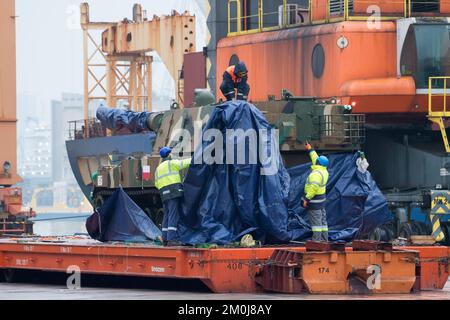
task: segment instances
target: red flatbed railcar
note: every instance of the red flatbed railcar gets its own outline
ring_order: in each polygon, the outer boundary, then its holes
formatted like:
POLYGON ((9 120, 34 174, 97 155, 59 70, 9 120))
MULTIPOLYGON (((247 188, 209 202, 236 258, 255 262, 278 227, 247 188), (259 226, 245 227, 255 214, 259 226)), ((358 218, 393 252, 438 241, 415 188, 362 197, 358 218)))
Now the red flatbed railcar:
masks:
POLYGON ((348 247, 341 251, 326 250, 308 251, 305 246, 266 247, 250 248, 224 248, 162 247, 155 244, 102 243, 82 237, 69 237, 47 238, 0 238, 0 270, 36 270, 52 272, 65 272, 75 266, 81 273, 103 275, 154 277, 201 280, 212 292, 219 293, 229 292, 238 293, 260 292, 264 290, 292 293, 308 292, 313 293, 333 293, 340 294, 352 292, 347 282, 350 273, 356 273, 371 265, 380 265, 382 289, 373 293, 406 293, 411 292, 412 287, 419 290, 439 290, 443 288, 449 277, 450 248, 440 246, 408 247, 400 247, 389 250, 358 250, 348 247), (298 257, 281 263, 280 255, 298 257), (300 289, 290 283, 299 282, 300 289), (289 283, 280 289, 279 283, 289 283), (286 274, 277 273, 277 270, 287 271, 286 274))

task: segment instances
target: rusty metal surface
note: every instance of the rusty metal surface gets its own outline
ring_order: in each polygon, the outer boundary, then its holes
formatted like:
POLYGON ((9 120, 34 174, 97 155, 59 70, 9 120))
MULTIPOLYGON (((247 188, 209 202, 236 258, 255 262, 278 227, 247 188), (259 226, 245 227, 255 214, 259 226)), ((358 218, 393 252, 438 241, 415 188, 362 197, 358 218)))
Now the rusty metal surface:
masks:
MULTIPOLYGON (((348 21, 339 23, 316 25, 307 25, 290 29, 224 38, 219 42, 217 52, 217 72, 218 76, 228 66, 233 55, 237 55, 241 61, 245 61, 249 70, 250 100, 258 102, 267 100, 268 95, 279 96, 282 89, 287 89, 296 96, 337 97, 346 103, 356 102, 355 112, 365 113, 414 114, 421 118, 427 110, 427 102, 423 100, 424 95, 416 94, 415 83, 411 77, 397 77, 396 56, 391 53, 396 51, 396 24, 392 21, 381 22, 380 27, 375 30, 368 29, 364 21, 348 21), (318 44, 322 45, 325 54, 324 71, 321 77, 314 76, 311 63, 314 49, 318 44), (350 44, 344 49, 337 48, 336 43, 340 37, 346 37, 350 44), (279 61, 285 61, 280 65, 279 61)), ((217 81, 217 93, 221 83, 217 81)))
POLYGON ((393 251, 393 248, 392 243, 381 242, 371 241, 366 241, 356 240, 352 242, 352 247, 354 251, 393 251))
POLYGON ((200 280, 213 292, 259 292, 254 276, 258 269, 258 262, 267 260, 273 252, 273 248, 230 249, 224 248, 215 250, 180 247, 162 247, 158 245, 113 243, 104 244, 81 238, 53 238, 19 239, 0 239, 0 268, 7 268, 29 270, 42 270, 58 272, 65 272, 69 266, 76 265, 80 267, 81 272, 93 274, 163 278, 186 279, 195 279, 200 280))
POLYGON ((65 272, 70 265, 78 265, 82 273, 103 275, 126 276, 134 276, 148 278, 195 279, 204 283, 212 292, 255 293, 264 290, 291 293, 307 292, 315 294, 409 293, 416 282, 416 275, 420 277, 420 290, 434 290, 443 288, 448 278, 449 247, 408 247, 398 248, 394 251, 354 251, 349 247, 344 251, 307 252, 305 247, 278 248, 280 247, 198 249, 190 247, 163 247, 153 244, 102 243, 83 237, 36 237, 34 238, 0 238, 0 269, 41 270, 59 272, 65 272), (381 286, 370 289, 361 288, 361 284, 367 283, 371 274, 367 268, 372 265, 380 266, 382 271, 381 286))
POLYGON ((443 288, 449 277, 450 273, 450 248, 442 246, 410 246, 408 247, 397 247, 396 249, 408 248, 406 250, 415 250, 419 252, 418 271, 419 282, 418 287, 422 290, 433 290, 443 288))
POLYGON ((348 81, 356 79, 377 78, 388 78, 396 76, 396 56, 389 53, 396 50, 396 22, 381 22, 380 28, 375 30, 368 30, 365 22, 341 22, 343 23, 307 26, 290 29, 222 39, 218 45, 217 70, 223 70, 228 66, 231 55, 236 54, 240 60, 245 61, 249 70, 249 83, 251 87, 250 99, 254 101, 263 101, 267 99, 267 95, 279 95, 283 87, 297 96, 311 96, 324 97, 341 96, 341 87, 348 81), (323 76, 319 78, 314 77, 311 65, 311 59, 314 47, 319 43, 323 46, 325 53, 325 67, 323 76), (340 36, 345 36, 349 41, 350 45, 344 50, 338 50, 336 43, 340 36), (279 61, 287 62, 280 65, 279 61), (373 61, 369 64, 363 62, 373 61))
POLYGON ((1 45, 0 56, 0 135, 2 138, 2 148, 0 148, 0 185, 14 185, 22 180, 17 174, 16 135, 16 58, 15 23, 16 19, 15 14, 15 0, 2 0, 0 3, 0 41, 1 45), (3 171, 3 165, 6 161, 11 164, 11 169, 9 173, 3 171))
MULTIPOLYGON (((131 58, 137 55, 144 57, 146 53, 154 51, 158 53, 176 84, 177 90, 176 101, 181 104, 184 104, 183 98, 184 85, 184 81, 181 76, 184 54, 196 52, 196 17, 187 12, 180 14, 174 10, 170 16, 154 16, 149 20, 136 17, 137 21, 131 21, 126 19, 109 27, 102 33, 102 51, 110 58, 121 60, 125 60, 128 55, 131 58)), ((107 90, 110 95, 112 87, 107 90)))
MULTIPOLYGON (((363 293, 374 294, 410 293, 416 281, 416 266, 415 261, 419 256, 419 252, 409 251, 398 251, 394 252, 378 251, 352 251, 348 250, 344 252, 330 251, 300 252, 294 249, 281 249, 275 251, 264 266, 258 281, 266 291, 272 291, 292 294, 296 293, 327 294, 358 294, 363 293), (372 283, 372 274, 377 267, 382 274, 377 285, 372 283)), ((317 244, 314 249, 325 249, 328 244, 324 243, 320 248, 317 244)))
POLYGON ((201 89, 206 88, 206 58, 202 52, 198 52, 196 53, 184 54, 184 105, 187 107, 192 106, 194 101, 194 93, 195 89, 201 89))
POLYGON ((91 131, 89 120, 91 102, 105 100, 108 106, 117 107, 123 102, 133 111, 152 111, 152 101, 153 73, 152 69, 153 57, 149 53, 156 52, 167 68, 176 85, 175 101, 182 106, 184 98, 184 81, 181 77, 184 53, 196 52, 196 17, 186 12, 182 14, 175 11, 170 15, 160 17, 154 16, 148 20, 141 5, 135 3, 132 20, 126 18, 119 22, 94 22, 90 20, 90 12, 88 3, 81 3, 80 8, 80 21, 83 33, 84 79, 84 117, 86 122, 83 127, 84 137, 91 137, 91 131), (102 31, 101 37, 98 36, 98 30, 102 31))
POLYGON ((320 242, 308 241, 305 246, 306 247, 306 251, 317 251, 321 252, 328 251, 335 251, 344 252, 345 250, 345 243, 322 242, 320 242))

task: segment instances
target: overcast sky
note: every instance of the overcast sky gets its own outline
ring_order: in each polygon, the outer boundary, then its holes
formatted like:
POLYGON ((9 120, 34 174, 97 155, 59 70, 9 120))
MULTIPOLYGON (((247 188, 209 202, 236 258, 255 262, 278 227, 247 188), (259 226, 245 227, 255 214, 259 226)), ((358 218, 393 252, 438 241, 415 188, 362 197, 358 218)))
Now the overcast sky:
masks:
MULTIPOLYGON (((19 94, 26 94, 36 96, 39 102, 46 104, 53 99, 59 99, 62 92, 79 93, 83 92, 82 32, 79 26, 79 4, 85 1, 75 0, 16 0, 17 30, 17 90, 19 94)), ((137 2, 142 4, 148 16, 169 14, 173 8, 181 12, 188 10, 196 14, 197 18, 197 49, 201 50, 204 45, 205 19, 195 0, 89 0, 91 21, 119 21, 126 17, 132 19, 132 5, 137 2)), ((156 91, 160 90, 161 82, 161 80, 153 83, 156 91)), ((162 71, 155 70, 155 77, 162 71)))

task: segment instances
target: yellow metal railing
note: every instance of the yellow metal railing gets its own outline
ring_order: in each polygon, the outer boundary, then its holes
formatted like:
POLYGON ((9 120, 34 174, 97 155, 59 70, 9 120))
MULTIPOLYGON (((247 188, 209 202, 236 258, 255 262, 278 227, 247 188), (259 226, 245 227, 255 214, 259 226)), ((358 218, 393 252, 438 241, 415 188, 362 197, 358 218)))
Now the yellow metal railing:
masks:
POLYGON ((366 21, 370 19, 376 19, 380 21, 391 20, 395 20, 401 18, 406 18, 411 16, 411 0, 396 0, 383 2, 370 0, 343 0, 343 5, 342 12, 334 13, 331 12, 331 4, 330 0, 326 0, 324 5, 318 8, 313 5, 313 0, 309 0, 310 16, 310 22, 313 24, 318 24, 335 22, 346 21, 366 21), (378 5, 397 5, 402 5, 403 12, 399 11, 397 15, 383 15, 383 8, 378 5), (377 5, 381 9, 377 12, 368 12, 355 14, 353 8, 363 5, 368 9, 372 5, 377 5), (326 7, 325 17, 321 19, 316 19, 314 14, 320 9, 324 10, 323 7, 326 7), (379 17, 374 15, 379 14, 379 17))
MULTIPOLYGON (((379 21, 392 20, 411 17, 414 14, 412 5, 429 4, 431 3, 426 1, 398 0, 381 0, 377 1, 371 0, 343 0, 340 2, 334 2, 331 0, 309 0, 309 7, 302 10, 309 12, 309 21, 305 21, 304 23, 318 24, 345 21, 366 21, 370 19, 379 21), (332 7, 339 4, 339 10, 332 13, 332 7), (377 6, 379 10, 374 12, 370 6, 377 6)), ((282 21, 274 25, 266 26, 265 19, 270 16, 279 15, 279 11, 269 12, 265 12, 265 4, 269 3, 273 4, 272 0, 258 0, 257 12, 247 13, 242 14, 244 0, 228 0, 228 36, 232 36, 273 30, 296 26, 300 24, 290 24, 288 20, 289 14, 289 5, 295 3, 289 3, 288 0, 278 0, 279 5, 282 6, 282 21), (244 22, 250 19, 256 19, 258 20, 248 27, 244 22)))
POLYGON ((241 4, 240 0, 229 0, 228 5, 228 36, 233 35, 240 32, 242 30, 241 23, 242 22, 241 15, 241 4), (232 4, 236 4, 236 18, 232 18, 231 15, 231 10, 232 4), (236 31, 234 32, 231 31, 232 21, 236 19, 236 31))
POLYGON ((257 13, 252 14, 242 15, 242 0, 228 0, 228 36, 232 36, 255 33, 280 29, 290 26, 299 25, 297 24, 288 24, 288 10, 289 12, 288 0, 283 0, 279 2, 283 9, 282 13, 283 17, 281 25, 278 22, 278 18, 276 25, 267 26, 264 19, 270 16, 278 16, 280 11, 265 12, 265 8, 264 3, 273 0, 258 0, 258 8, 257 13), (258 19, 257 27, 243 28, 243 20, 249 19, 256 18, 258 19))
POLYGON ((429 77, 428 102, 428 116, 429 120, 438 125, 440 129, 442 136, 445 148, 447 153, 450 153, 450 147, 448 139, 444 122, 444 118, 450 118, 450 111, 448 111, 447 104, 448 99, 447 96, 448 89, 447 85, 450 84, 450 76, 441 76, 437 77, 429 77), (438 103, 435 103, 437 99, 438 103))

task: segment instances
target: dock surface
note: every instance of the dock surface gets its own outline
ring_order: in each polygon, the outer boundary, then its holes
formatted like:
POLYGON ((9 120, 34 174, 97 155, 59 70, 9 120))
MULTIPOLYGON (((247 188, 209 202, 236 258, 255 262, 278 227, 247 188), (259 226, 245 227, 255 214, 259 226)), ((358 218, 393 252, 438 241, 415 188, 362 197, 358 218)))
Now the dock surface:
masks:
POLYGON ((14 284, 0 283, 0 299, 7 300, 32 300, 36 299, 43 300, 150 300, 259 300, 383 300, 450 300, 450 280, 442 291, 423 291, 415 294, 399 295, 373 295, 369 296, 355 295, 316 295, 300 294, 292 295, 267 293, 259 294, 218 294, 190 291, 168 291, 156 289, 143 289, 95 287, 85 287, 75 290, 69 290, 64 285, 60 285, 40 283, 20 283, 14 284))

